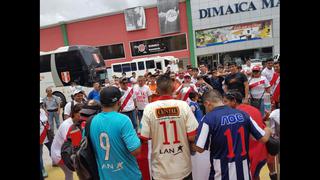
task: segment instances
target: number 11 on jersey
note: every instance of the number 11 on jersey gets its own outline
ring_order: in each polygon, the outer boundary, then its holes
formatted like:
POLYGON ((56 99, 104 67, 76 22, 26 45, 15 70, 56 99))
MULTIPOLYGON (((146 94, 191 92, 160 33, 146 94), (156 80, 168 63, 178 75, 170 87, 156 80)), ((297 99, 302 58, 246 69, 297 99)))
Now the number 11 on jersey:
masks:
MULTIPOLYGON (((166 121, 162 121, 161 123, 160 121, 160 125, 164 126, 163 127, 164 136, 164 140, 163 144, 166 145, 170 144, 169 140, 168 139, 167 130, 167 126, 166 121)), ((172 120, 168 123, 172 124, 174 131, 174 140, 173 144, 181 143, 180 142, 180 140, 178 140, 178 135, 177 130, 176 121, 172 120)))

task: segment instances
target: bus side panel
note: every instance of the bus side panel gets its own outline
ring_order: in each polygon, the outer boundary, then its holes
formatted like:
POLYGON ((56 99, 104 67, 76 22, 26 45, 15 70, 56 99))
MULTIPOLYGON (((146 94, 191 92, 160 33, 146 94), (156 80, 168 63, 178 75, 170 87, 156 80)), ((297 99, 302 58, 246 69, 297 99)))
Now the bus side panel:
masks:
POLYGON ((55 54, 52 54, 51 57, 51 68, 52 78, 54 83, 56 87, 60 87, 64 85, 63 84, 60 79, 59 76, 58 72, 57 71, 55 60, 55 54))

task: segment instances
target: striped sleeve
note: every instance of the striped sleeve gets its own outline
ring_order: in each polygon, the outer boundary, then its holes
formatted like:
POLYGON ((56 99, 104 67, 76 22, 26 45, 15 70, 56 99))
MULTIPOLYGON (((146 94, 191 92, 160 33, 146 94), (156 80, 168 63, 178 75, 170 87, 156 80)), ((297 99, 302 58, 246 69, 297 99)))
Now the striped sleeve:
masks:
POLYGON ((250 132, 254 137, 254 138, 258 140, 264 136, 265 135, 265 131, 259 127, 257 123, 252 119, 253 118, 249 116, 249 128, 250 132))
POLYGON ((210 142, 209 136, 209 132, 210 134, 209 130, 209 128, 210 130, 209 125, 206 120, 206 116, 204 116, 202 122, 201 120, 200 124, 198 128, 198 131, 196 139, 196 146, 197 146, 203 149, 207 149, 208 148, 209 140, 210 142))

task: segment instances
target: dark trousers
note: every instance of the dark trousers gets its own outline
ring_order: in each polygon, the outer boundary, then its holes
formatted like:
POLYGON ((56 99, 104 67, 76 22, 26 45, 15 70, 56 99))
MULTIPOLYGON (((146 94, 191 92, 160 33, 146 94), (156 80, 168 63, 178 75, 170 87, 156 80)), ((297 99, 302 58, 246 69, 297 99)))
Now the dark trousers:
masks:
POLYGON ((138 117, 140 123, 143 115, 143 111, 145 110, 138 110, 138 117))
MULTIPOLYGON (((184 180, 193 180, 192 175, 192 173, 191 173, 186 177, 182 179, 184 180)), ((154 180, 153 176, 152 179, 153 180, 154 180)))

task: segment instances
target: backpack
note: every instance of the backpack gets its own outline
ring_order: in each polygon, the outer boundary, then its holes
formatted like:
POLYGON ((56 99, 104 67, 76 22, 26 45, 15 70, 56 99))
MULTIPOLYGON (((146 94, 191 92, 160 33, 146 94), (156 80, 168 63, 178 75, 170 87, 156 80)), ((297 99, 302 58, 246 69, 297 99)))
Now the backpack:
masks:
MULTIPOLYGON (((62 144, 61 151, 61 158, 69 170, 74 171, 75 171, 74 166, 74 160, 76 152, 79 150, 79 147, 75 147, 72 145, 72 141, 71 137, 67 137, 66 141, 62 144)), ((76 123, 72 124, 70 128, 72 130, 70 131, 79 130, 81 131, 80 125, 81 121, 80 123, 76 123)))
POLYGON ((75 153, 74 166, 76 172, 80 180, 100 180, 99 176, 98 167, 96 160, 95 154, 90 137, 90 127, 92 120, 94 116, 92 116, 86 121, 85 130, 85 135, 82 139, 81 141, 79 150, 75 153))

